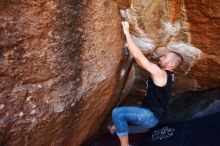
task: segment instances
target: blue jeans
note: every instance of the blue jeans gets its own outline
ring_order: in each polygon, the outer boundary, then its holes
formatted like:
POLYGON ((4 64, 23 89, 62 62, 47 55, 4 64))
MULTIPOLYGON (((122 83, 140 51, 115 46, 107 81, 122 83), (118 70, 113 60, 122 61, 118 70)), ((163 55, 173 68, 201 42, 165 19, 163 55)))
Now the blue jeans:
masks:
MULTIPOLYGON (((124 136, 128 135, 129 132, 130 134, 129 129, 128 122, 133 124, 141 126, 142 130, 143 128, 147 129, 151 128, 157 125, 159 121, 149 109, 142 107, 116 107, 118 108, 114 108, 112 112, 112 116, 113 122, 116 128, 116 134, 119 136, 124 136)), ((137 128, 135 128, 139 131, 144 131, 137 128)), ((133 134, 134 132, 135 131, 133 127, 133 134)))

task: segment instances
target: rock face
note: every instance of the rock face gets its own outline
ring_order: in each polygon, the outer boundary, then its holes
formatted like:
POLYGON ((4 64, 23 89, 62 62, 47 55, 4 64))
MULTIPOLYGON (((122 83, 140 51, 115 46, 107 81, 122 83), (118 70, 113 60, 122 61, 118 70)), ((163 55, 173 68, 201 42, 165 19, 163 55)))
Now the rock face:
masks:
MULTIPOLYGON (((130 4, 130 8, 121 10, 122 17, 130 23, 133 36, 133 38, 142 50, 151 61, 156 62, 159 56, 170 49, 183 55, 184 59, 184 63, 175 75, 174 94, 169 107, 169 114, 168 121, 171 122, 175 120, 183 120, 195 115, 203 115, 212 111, 219 110, 218 106, 219 96, 219 89, 208 91, 198 91, 212 88, 220 88, 220 79, 219 75, 220 67, 219 45, 220 35, 220 10, 217 8, 220 6, 220 2, 216 0, 212 1, 166 0, 157 1, 151 0, 135 0, 130 4), (186 91, 196 91, 198 92, 190 92, 182 93, 186 91)), ((136 71, 136 76, 134 84, 125 104, 140 104, 146 91, 146 80, 149 75, 137 65, 135 65, 136 71)))
POLYGON ((119 97, 122 98, 128 93, 132 85, 134 77, 134 70, 132 71, 129 63, 129 58, 124 55, 123 47, 124 39, 121 28, 121 20, 116 2, 107 0, 102 1, 98 0, 81 1, 73 0, 58 1, 52 0, 29 0, 27 1, 15 0, 8 1, 4 0, 0 2, 0 67, 0 145, 5 145, 10 146, 14 145, 25 146, 71 145, 75 146, 79 145, 87 138, 94 133, 105 117, 105 113, 111 109, 119 97))
POLYGON ((131 4, 130 8, 121 10, 121 14, 124 19, 130 22, 133 36, 136 42, 147 56, 153 60, 157 59, 162 53, 171 50, 175 51, 183 55, 184 59, 184 63, 181 68, 177 72, 175 89, 175 93, 179 93, 190 90, 202 90, 212 88, 220 87, 220 78, 219 74, 220 68, 219 42, 220 38, 220 10, 217 8, 220 6, 220 2, 216 0, 212 1, 207 1, 171 0, 153 1, 155 0, 134 0, 131 4))
MULTIPOLYGON (((220 2, 216 0, 209 2, 211 1, 167 0, 156 1, 152 0, 135 0, 130 4, 130 8, 121 10, 122 17, 130 23, 133 36, 133 38, 142 50, 151 61, 156 62, 159 56, 170 49, 183 55, 184 59, 184 63, 175 75, 174 94, 169 107, 169 113, 168 121, 170 122, 184 120, 194 115, 199 116, 219 110, 220 109, 215 107, 219 106, 219 89, 208 91, 199 91, 202 90, 220 87, 220 79, 219 75, 220 67, 219 45, 220 35, 220 10, 217 8, 220 6, 220 2), (186 91, 198 91, 196 92, 190 92, 182 93, 186 91)), ((149 75, 142 69, 136 65, 136 76, 134 86, 131 91, 125 104, 140 104, 146 91, 146 80, 149 75)))
MULTIPOLYGON (((219 49, 220 25, 220 18, 219 1, 159 0, 86 0, 0 0, 0 123, 0 145, 39 146, 46 146, 50 145, 57 146, 63 145, 72 146, 78 146, 89 137, 93 135, 105 118, 106 114, 116 103, 121 101, 128 93, 132 86, 134 79, 134 69, 130 56, 126 56, 123 49, 124 37, 121 28, 121 16, 130 22, 133 37, 142 50, 150 59, 155 60, 160 55, 170 49, 183 54, 185 62, 177 72, 175 88, 175 93, 191 90, 201 90, 209 88, 220 87, 220 54, 219 49)), ((143 80, 147 75, 139 70, 135 86, 140 82, 144 84, 143 80)), ((134 88, 141 90, 140 86, 134 88)))

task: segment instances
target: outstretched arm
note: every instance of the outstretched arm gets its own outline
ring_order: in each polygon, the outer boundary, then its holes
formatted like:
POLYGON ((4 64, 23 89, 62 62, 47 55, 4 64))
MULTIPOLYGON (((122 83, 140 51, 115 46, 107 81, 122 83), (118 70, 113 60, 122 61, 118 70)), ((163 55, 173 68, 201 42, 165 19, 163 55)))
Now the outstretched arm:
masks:
POLYGON ((148 71, 151 75, 155 83, 155 84, 160 85, 162 86, 164 83, 165 82, 166 84, 166 80, 164 82, 164 78, 166 79, 167 77, 167 75, 165 71, 163 70, 157 65, 149 61, 144 55, 141 51, 139 47, 135 44, 131 37, 130 33, 129 32, 129 23, 127 22, 122 22, 123 28, 124 33, 126 37, 128 45, 128 48, 131 53, 134 57, 134 58, 139 65, 144 69, 148 71))

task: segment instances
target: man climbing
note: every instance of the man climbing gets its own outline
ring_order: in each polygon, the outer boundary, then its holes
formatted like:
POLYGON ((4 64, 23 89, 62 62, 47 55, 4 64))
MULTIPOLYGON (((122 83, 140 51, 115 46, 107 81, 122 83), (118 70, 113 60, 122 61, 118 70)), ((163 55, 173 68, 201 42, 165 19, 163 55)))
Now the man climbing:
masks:
POLYGON ((159 121, 163 121, 166 117, 167 111, 167 107, 171 93, 172 83, 174 79, 174 75, 173 72, 176 68, 182 64, 183 60, 182 56, 175 52, 171 51, 162 56, 159 61, 159 66, 151 62, 146 58, 138 47, 133 41, 129 32, 129 22, 122 22, 123 30, 127 40, 128 46, 130 52, 134 57, 135 61, 144 69, 149 72, 151 76, 149 78, 147 84, 147 93, 143 101, 142 106, 138 107, 118 107, 113 109, 112 113, 112 117, 114 125, 112 125, 109 129, 111 133, 116 132, 120 140, 121 146, 129 146, 128 135, 128 123, 130 123, 138 125, 143 126, 149 129, 157 125, 159 121))

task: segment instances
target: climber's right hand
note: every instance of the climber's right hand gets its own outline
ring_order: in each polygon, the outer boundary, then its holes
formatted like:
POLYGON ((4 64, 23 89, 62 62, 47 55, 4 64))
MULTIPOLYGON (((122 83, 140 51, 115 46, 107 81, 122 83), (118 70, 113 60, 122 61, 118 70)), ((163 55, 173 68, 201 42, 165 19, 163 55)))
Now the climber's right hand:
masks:
POLYGON ((123 27, 123 31, 125 35, 129 35, 129 23, 127 21, 123 21, 122 24, 123 27))

